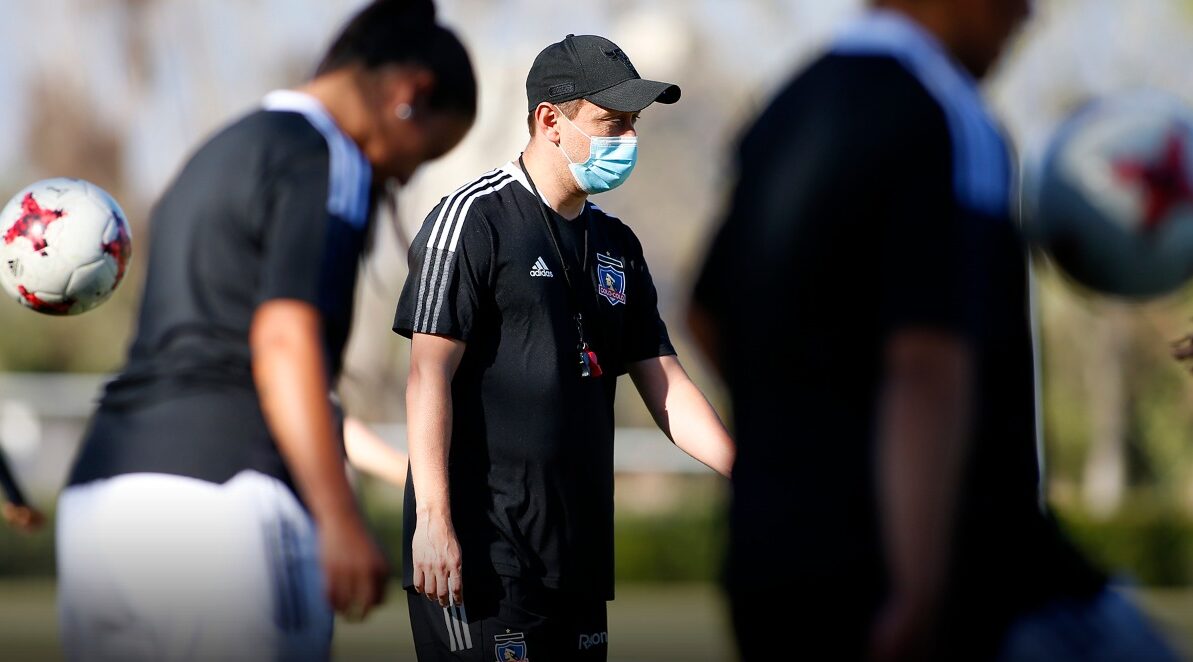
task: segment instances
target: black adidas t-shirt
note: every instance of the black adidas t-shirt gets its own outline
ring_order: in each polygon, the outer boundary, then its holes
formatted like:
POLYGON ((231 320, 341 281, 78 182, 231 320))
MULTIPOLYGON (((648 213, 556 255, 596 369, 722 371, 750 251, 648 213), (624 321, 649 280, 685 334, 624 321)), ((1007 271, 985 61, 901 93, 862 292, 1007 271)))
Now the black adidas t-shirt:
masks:
POLYGON ((977 353, 977 390, 969 465, 965 475, 947 631, 969 656, 993 651, 1002 627, 1016 614, 1056 597, 1089 595, 1103 581, 1068 544, 1040 508, 1033 364, 1025 248, 1010 215, 1010 169, 1007 150, 965 78, 904 27, 882 23, 865 29, 807 68, 784 89, 743 138, 738 155, 739 176, 728 213, 712 244, 694 298, 715 319, 733 407, 738 455, 732 478, 730 585, 745 597, 756 586, 814 603, 817 590, 854 596, 855 613, 841 615, 865 632, 868 614, 883 598, 886 583, 875 472, 875 438, 886 340, 904 328, 939 329, 966 339, 977 353))
MULTIPOLYGON (((638 240, 630 229, 589 202, 577 220, 557 218, 564 259, 575 259, 572 276, 579 290, 586 340, 598 354, 604 377, 581 378, 576 329, 559 258, 522 170, 511 162, 448 195, 429 215, 410 249, 410 273, 397 308, 394 331, 410 338, 414 333, 440 334, 462 340, 468 344, 452 385, 454 419, 448 471, 453 522, 461 544, 465 582, 496 575, 521 577, 590 596, 613 597, 613 407, 617 379, 633 362, 675 353, 657 311, 657 295, 638 240), (583 248, 587 229, 587 272, 582 274, 583 248)), ((408 481, 405 502, 405 585, 411 586, 410 542, 416 523, 414 485, 408 481)))
POLYGON ((313 304, 322 315, 325 364, 329 383, 334 383, 350 328, 356 275, 370 211, 371 168, 363 155, 314 98, 288 90, 267 96, 264 106, 219 132, 197 151, 158 202, 151 219, 149 262, 136 335, 123 372, 107 386, 70 477, 70 485, 133 472, 168 473, 222 483, 247 468, 291 482, 263 417, 253 381, 248 336, 253 315, 259 304, 272 299, 293 299, 313 304))

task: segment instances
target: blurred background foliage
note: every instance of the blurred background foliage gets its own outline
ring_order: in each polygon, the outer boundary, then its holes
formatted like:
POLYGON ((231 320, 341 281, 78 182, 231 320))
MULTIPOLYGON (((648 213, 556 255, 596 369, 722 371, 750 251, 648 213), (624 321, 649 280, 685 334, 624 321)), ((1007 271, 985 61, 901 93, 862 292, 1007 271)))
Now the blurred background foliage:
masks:
MULTIPOLYGON (((369 421, 402 421, 406 344, 387 330, 405 268, 403 245, 441 194, 515 155, 525 140, 523 79, 535 52, 569 32, 606 34, 626 49, 645 76, 680 82, 685 98, 673 108, 648 108, 642 123, 642 161, 631 183, 599 200, 640 234, 659 287, 661 307, 686 364, 727 417, 723 392, 697 356, 681 323, 690 283, 733 175, 730 147, 743 123, 862 3, 858 0, 617 0, 579 4, 564 11, 548 0, 440 0, 441 14, 469 43, 481 83, 481 113, 476 126, 460 149, 423 171, 399 196, 397 232, 386 217, 377 227, 380 239, 360 281, 357 327, 342 388, 351 411, 369 421)), ((0 105, 0 199, 42 176, 87 177, 115 194, 133 222, 134 260, 125 283, 108 304, 79 318, 57 319, 38 316, 15 305, 0 305, 0 372, 105 373, 118 369, 133 327, 150 231, 147 220, 153 199, 203 137, 250 107, 269 89, 301 83, 336 25, 362 2, 358 0, 5 0, 0 11, 0 41, 9 45, 0 64, 0 83, 9 101, 0 105)), ((1162 585, 1193 584, 1193 378, 1170 358, 1170 344, 1193 329, 1193 291, 1145 304, 1111 301, 1080 290, 1039 257, 1037 267, 1047 492, 1068 528, 1095 557, 1143 582, 1162 585)), ((1140 87, 1161 88, 1193 102, 1193 0, 1040 0, 1035 17, 985 87, 1028 167, 1061 117, 1097 95, 1140 87)), ((708 580, 718 576, 726 486, 712 477, 618 476, 618 574, 624 580, 708 580)), ((0 574, 51 573, 49 533, 25 539, 0 530, 0 574)), ((382 535, 398 550, 400 521, 397 495, 364 481, 382 535)), ((618 425, 649 426, 651 421, 627 381, 618 399, 618 425)), ((70 458, 26 454, 8 446, 21 468, 44 462, 64 469, 70 458)), ((46 504, 60 483, 34 487, 46 504)))

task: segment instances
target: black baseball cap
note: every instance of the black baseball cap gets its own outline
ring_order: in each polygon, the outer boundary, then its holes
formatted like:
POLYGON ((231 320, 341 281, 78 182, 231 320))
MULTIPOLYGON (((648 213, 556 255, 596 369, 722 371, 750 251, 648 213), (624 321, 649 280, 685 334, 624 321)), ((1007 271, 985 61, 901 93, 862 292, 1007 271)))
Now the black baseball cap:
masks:
POLYGON ((600 36, 568 34, 562 41, 551 44, 541 51, 532 64, 526 83, 529 112, 542 102, 559 103, 582 98, 602 107, 621 112, 636 112, 655 102, 670 104, 679 100, 681 92, 679 86, 669 83, 642 79, 624 52, 613 42, 600 36))

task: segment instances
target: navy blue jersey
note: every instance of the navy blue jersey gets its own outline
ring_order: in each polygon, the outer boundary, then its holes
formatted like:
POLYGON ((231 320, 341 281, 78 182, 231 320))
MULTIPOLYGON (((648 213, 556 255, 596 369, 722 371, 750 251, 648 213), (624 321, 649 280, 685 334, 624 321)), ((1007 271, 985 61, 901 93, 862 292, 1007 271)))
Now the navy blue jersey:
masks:
POLYGON ((975 417, 960 510, 956 567, 949 582, 955 604, 951 634, 977 649, 993 641, 1012 615, 1055 596, 1088 594, 1101 586, 1101 578, 1070 548, 1040 505, 1034 378, 1026 251, 1011 213, 1013 167, 1003 137, 985 109, 974 82, 929 36, 905 20, 880 12, 858 23, 785 87, 740 142, 738 179, 729 211, 712 245, 696 289, 696 301, 716 319, 733 407, 738 446, 731 523, 730 582, 744 591, 759 582, 758 569, 766 568, 765 583, 851 592, 854 623, 865 633, 868 613, 883 599, 886 579, 875 472, 875 440, 886 340, 904 329, 936 329, 966 339, 977 357, 975 417))
MULTIPOLYGON (((466 579, 497 575, 516 577, 589 595, 611 597, 613 580, 613 410, 616 379, 633 362, 675 353, 657 309, 657 294, 639 242, 630 228, 589 202, 578 218, 569 221, 548 210, 549 220, 559 230, 560 251, 552 242, 537 200, 518 165, 510 163, 471 182, 444 199, 428 216, 410 251, 410 273, 397 308, 394 330, 408 337, 417 332, 457 337, 468 345, 452 383, 453 413, 449 474, 453 523, 461 543, 466 579), (560 257, 569 261, 587 341, 598 354, 604 377, 580 377, 577 331, 560 257)), ((408 480, 405 504, 406 551, 416 523, 414 483, 408 480)), ((406 553, 405 584, 412 585, 410 555, 406 553)))
POLYGON ((267 96, 263 107, 220 131, 195 153, 155 207, 150 223, 149 263, 136 334, 124 371, 108 384, 71 475, 71 485, 130 472, 170 473, 222 483, 246 468, 291 481, 263 417, 252 377, 249 332, 254 312, 265 300, 290 299, 310 303, 322 314, 324 356, 329 384, 336 380, 351 324, 355 281, 370 214, 371 168, 361 152, 313 97, 284 90, 267 96))

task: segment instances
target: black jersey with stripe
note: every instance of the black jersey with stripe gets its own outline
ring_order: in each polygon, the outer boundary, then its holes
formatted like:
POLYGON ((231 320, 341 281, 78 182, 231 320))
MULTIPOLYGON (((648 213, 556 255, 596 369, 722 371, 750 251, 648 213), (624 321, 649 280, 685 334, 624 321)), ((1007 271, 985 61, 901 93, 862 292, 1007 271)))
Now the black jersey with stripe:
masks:
MULTIPOLYGON (((535 198, 520 168, 511 162, 450 194, 429 214, 410 251, 411 269, 397 308, 394 330, 408 338, 417 333, 445 335, 465 341, 467 347, 452 384, 453 424, 449 466, 452 515, 469 577, 491 574, 526 578, 553 587, 611 597, 613 568, 613 407, 617 378, 633 362, 675 353, 657 309, 657 294, 639 242, 630 228, 589 202, 579 217, 569 222, 550 211, 550 221, 560 226, 561 252, 556 251, 535 198), (572 264, 587 341, 597 353, 604 377, 581 378, 577 334, 559 253, 572 264)), ((405 526, 407 553, 416 520, 413 482, 407 482, 405 526)), ((406 553, 405 583, 412 584, 411 567, 406 553)))
POLYGON ((732 479, 730 583, 745 596, 754 586, 811 600, 816 587, 835 593, 853 591, 852 616, 863 632, 884 595, 886 578, 874 466, 885 341, 898 331, 915 328, 945 332, 964 339, 977 355, 975 417, 959 515, 948 632, 974 654, 997 641, 998 631, 1016 614, 1055 597, 1090 595, 1103 580, 1068 544, 1041 506, 1026 251, 1012 217, 1010 152, 984 108, 973 82, 928 39, 898 19, 865 19, 789 83, 745 135, 738 154, 738 179, 728 212, 713 243, 696 288, 695 300, 715 318, 734 411, 738 453, 732 479))
POLYGON ((151 217, 149 261, 136 334, 123 371, 106 388, 70 477, 71 485, 133 472, 167 473, 222 483, 244 469, 252 469, 291 482, 261 411, 251 372, 249 329, 258 305, 272 299, 291 299, 309 303, 321 313, 324 357, 329 383, 334 384, 351 324, 354 286, 370 211, 371 168, 361 152, 313 97, 285 90, 267 96, 263 107, 221 130, 193 155, 156 205, 151 217))

